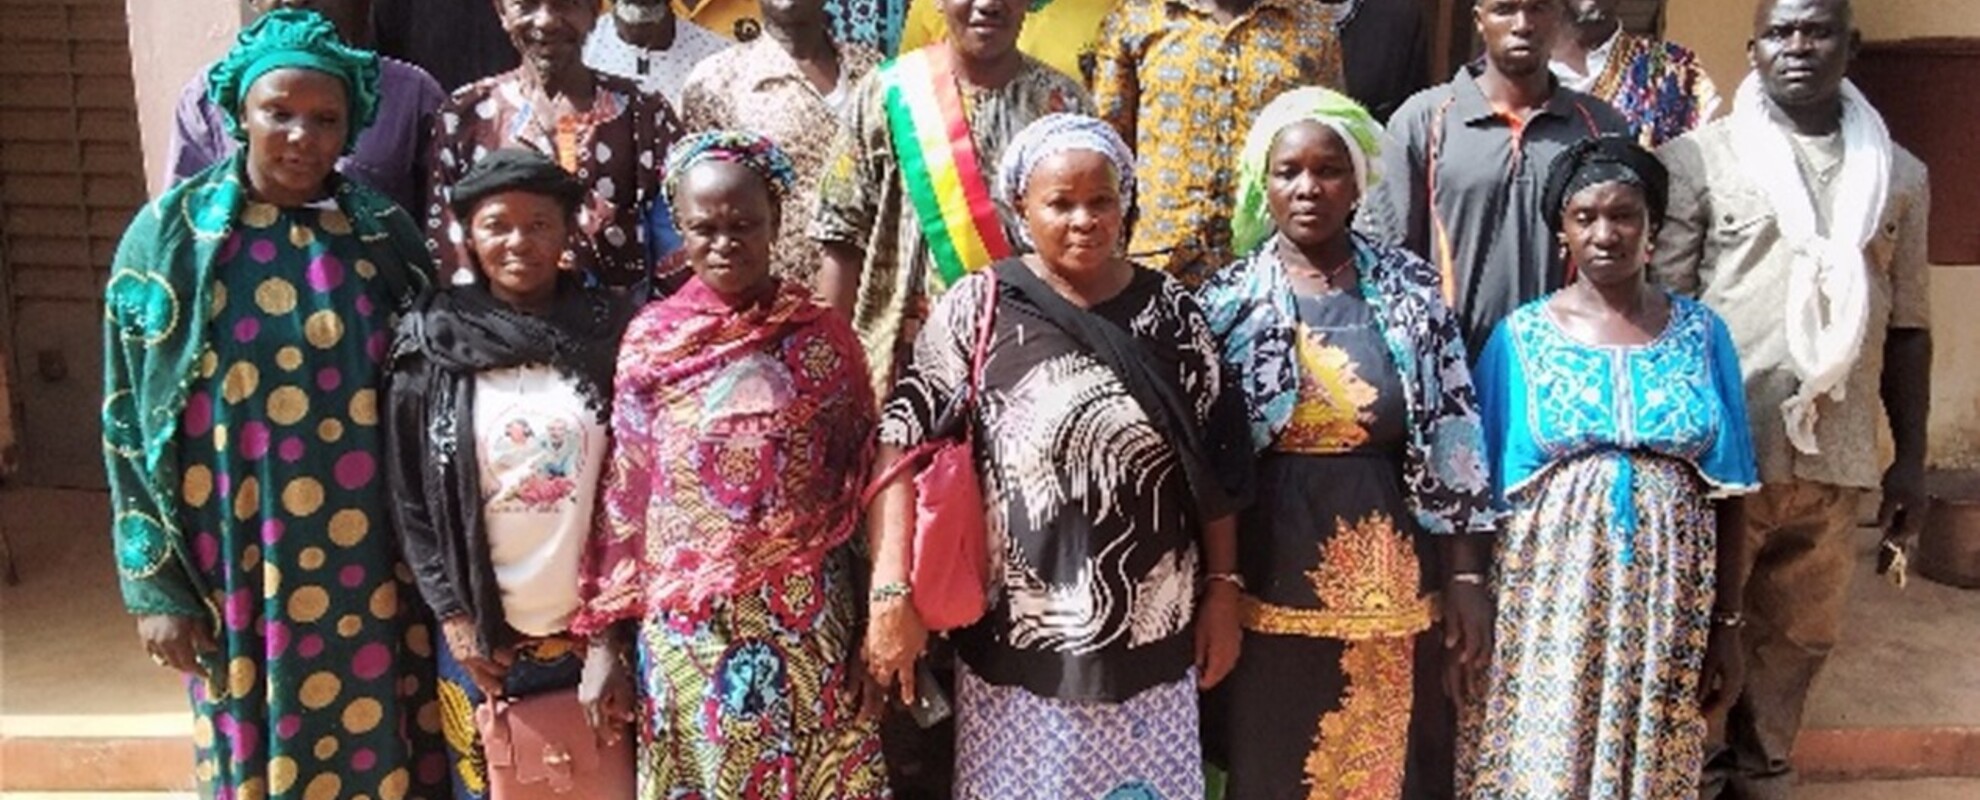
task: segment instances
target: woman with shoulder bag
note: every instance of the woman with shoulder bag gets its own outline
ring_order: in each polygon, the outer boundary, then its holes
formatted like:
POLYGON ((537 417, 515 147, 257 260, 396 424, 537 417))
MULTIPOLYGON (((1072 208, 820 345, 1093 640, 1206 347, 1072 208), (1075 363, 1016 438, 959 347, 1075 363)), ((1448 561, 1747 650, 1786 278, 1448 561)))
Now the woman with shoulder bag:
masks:
MULTIPOLYGON (((440 650, 440 705, 456 799, 489 797, 505 757, 487 752, 486 727, 502 740, 510 701, 576 687, 582 663, 567 629, 578 607, 578 559, 592 533, 593 512, 606 447, 612 368, 627 311, 609 291, 584 288, 572 268, 568 242, 585 188, 547 156, 513 147, 485 156, 455 188, 452 201, 466 228, 476 280, 430 294, 402 321, 394 345, 387 413, 388 469, 403 546, 426 601, 440 621, 445 646, 440 650)), ((565 695, 564 719, 583 720, 573 695, 565 695)))
MULTIPOLYGON (((1120 250, 1133 198, 1133 156, 1112 128, 1092 117, 1056 113, 1034 122, 1005 149, 994 188, 1020 219, 1033 255, 1008 260, 961 280, 939 300, 882 415, 880 473, 927 441, 949 435, 942 421, 959 397, 980 480, 991 560, 987 609, 980 620, 951 632, 958 654, 956 796, 971 798, 1109 797, 1199 798, 1204 790, 1198 745, 1197 692, 1227 675, 1238 656, 1234 495, 1217 476, 1249 474, 1241 405, 1225 393, 1215 345, 1195 301, 1179 282, 1126 260, 1120 250)), ((931 488, 902 469, 879 492, 869 511, 874 557, 867 653, 875 679, 914 697, 915 662, 928 638, 922 609, 949 607, 956 598, 917 594, 968 588, 927 582, 911 548, 938 535, 914 510, 939 498, 917 497, 910 483, 931 488)))

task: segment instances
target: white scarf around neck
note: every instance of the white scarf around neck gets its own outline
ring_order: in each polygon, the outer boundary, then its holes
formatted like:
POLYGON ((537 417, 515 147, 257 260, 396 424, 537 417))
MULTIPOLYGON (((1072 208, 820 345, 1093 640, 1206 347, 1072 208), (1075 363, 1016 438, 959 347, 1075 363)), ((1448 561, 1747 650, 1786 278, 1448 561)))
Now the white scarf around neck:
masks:
POLYGON ((1763 190, 1773 210, 1784 245, 1793 248, 1794 256, 1785 296, 1786 336, 1791 366, 1800 382, 1795 394, 1781 404, 1789 442, 1802 453, 1819 454, 1815 433, 1820 396, 1844 400, 1847 378, 1858 360, 1867 329, 1870 299, 1869 270, 1863 250, 1877 232, 1888 197, 1893 151, 1891 137, 1880 115, 1850 81, 1841 85, 1843 161, 1828 219, 1828 234, 1823 236, 1814 205, 1818 193, 1803 180, 1789 136, 1790 124, 1764 93, 1757 73, 1749 73, 1736 92, 1730 123, 1736 151, 1748 177, 1763 190))

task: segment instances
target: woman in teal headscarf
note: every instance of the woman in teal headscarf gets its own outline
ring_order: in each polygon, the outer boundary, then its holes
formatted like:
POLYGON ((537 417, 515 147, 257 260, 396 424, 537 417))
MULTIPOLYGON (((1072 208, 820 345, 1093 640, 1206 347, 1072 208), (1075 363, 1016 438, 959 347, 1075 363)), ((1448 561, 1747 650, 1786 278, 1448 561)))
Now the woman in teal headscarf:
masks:
POLYGON ((1251 127, 1240 161, 1232 240, 1244 257, 1205 284, 1200 304, 1247 404, 1258 461, 1257 500, 1238 527, 1245 654, 1229 678, 1208 697, 1204 725, 1211 758, 1227 768, 1229 798, 1388 798, 1446 796, 1450 786, 1451 707, 1437 686, 1440 649, 1482 658, 1487 613, 1482 577, 1491 529, 1481 428, 1458 327, 1440 298, 1438 273, 1420 258, 1353 233, 1348 226, 1359 199, 1373 181, 1381 129, 1361 106, 1330 89, 1300 88, 1275 98, 1251 127), (1444 636, 1434 634, 1438 589, 1444 589, 1444 636))
POLYGON ((181 182, 139 212, 120 245, 106 291, 104 445, 112 495, 113 535, 125 603, 153 660, 186 676, 195 717, 199 783, 209 797, 433 797, 446 768, 433 712, 430 631, 407 617, 408 574, 397 553, 380 472, 379 396, 392 317, 428 279, 429 259, 413 219, 376 191, 338 177, 332 167, 376 113, 377 57, 342 45, 332 24, 313 12, 277 10, 256 21, 208 75, 212 98, 245 146, 233 157, 181 182))

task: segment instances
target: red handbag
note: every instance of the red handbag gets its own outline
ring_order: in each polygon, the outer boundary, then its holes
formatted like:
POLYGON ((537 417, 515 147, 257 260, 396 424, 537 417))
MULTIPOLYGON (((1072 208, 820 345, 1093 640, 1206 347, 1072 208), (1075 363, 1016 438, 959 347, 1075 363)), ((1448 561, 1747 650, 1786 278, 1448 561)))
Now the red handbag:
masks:
POLYGON ((983 492, 974 460, 972 427, 969 417, 978 392, 993 330, 997 285, 994 269, 982 269, 984 294, 980 305, 977 334, 967 383, 944 416, 959 420, 960 435, 931 439, 909 452, 870 482, 862 500, 863 507, 905 469, 927 462, 914 476, 915 510, 909 574, 910 599, 924 626, 931 631, 948 631, 970 626, 986 613, 990 562, 983 492))
POLYGON ((611 746, 602 745, 587 721, 575 687, 522 698, 492 698, 477 707, 475 716, 486 758, 490 800, 635 800, 637 794, 633 747, 630 729, 611 746))

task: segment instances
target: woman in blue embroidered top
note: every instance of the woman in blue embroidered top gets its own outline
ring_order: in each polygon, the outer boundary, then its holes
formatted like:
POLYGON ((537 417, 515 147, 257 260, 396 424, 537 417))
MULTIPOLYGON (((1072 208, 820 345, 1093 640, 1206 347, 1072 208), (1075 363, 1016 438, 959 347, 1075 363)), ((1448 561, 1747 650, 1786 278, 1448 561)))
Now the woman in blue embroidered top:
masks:
POLYGON ((1346 224, 1370 180, 1381 131, 1367 111, 1343 95, 1316 87, 1289 91, 1268 105, 1248 135, 1242 157, 1233 238, 1247 256, 1210 280, 1202 302, 1228 369, 1238 375, 1247 403, 1258 461, 1258 501, 1239 525, 1245 654, 1230 677, 1207 701, 1205 724, 1213 759, 1227 766, 1229 798, 1389 798, 1448 794, 1450 754, 1451 710, 1436 682, 1439 676, 1432 593, 1451 578, 1449 634, 1441 641, 1483 659, 1489 614, 1482 576, 1492 530, 1482 438, 1459 328, 1441 299, 1436 269, 1408 252, 1351 233, 1346 224))
POLYGON ((1484 678, 1485 693, 1463 713, 1459 779, 1461 796, 1497 798, 1669 798, 1696 795, 1707 710, 1728 704, 1739 692, 1739 573, 1718 565, 1738 562, 1739 537, 1716 537, 1715 530, 1738 530, 1739 496, 1758 486, 1737 355, 1724 323, 1704 306, 1650 287, 1643 277, 1651 242, 1666 210, 1667 174, 1657 159, 1628 139, 1610 137, 1580 143, 1556 159, 1543 197, 1577 275, 1569 286, 1510 315, 1492 335, 1476 371, 1498 504, 1509 512, 1496 557, 1497 645, 1484 678))

